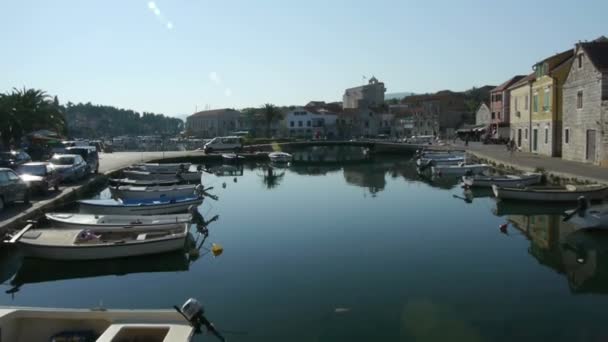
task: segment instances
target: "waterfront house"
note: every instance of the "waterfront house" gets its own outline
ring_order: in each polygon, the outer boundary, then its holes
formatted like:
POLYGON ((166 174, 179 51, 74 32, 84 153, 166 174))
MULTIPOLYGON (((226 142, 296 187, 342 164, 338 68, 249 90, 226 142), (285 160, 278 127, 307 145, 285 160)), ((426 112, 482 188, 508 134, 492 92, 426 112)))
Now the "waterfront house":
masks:
POLYGON ((510 107, 510 138, 515 141, 518 148, 522 151, 529 152, 531 147, 530 140, 531 118, 531 86, 535 79, 535 74, 533 73, 509 86, 506 91, 509 93, 510 107))
POLYGON ((316 110, 311 107, 307 108, 303 107, 299 107, 287 112, 285 119, 285 124, 289 137, 309 138, 328 137, 330 138, 336 135, 336 126, 337 114, 323 109, 316 110))
POLYGON ((594 41, 576 44, 574 55, 574 61, 570 67, 567 77, 563 85, 563 109, 564 113, 563 128, 562 159, 590 163, 603 166, 608 166, 608 41, 604 36, 594 41))
POLYGON ((572 62, 573 48, 545 59, 535 64, 533 68, 535 75, 535 79, 531 86, 532 95, 531 128, 531 152, 549 156, 561 156, 562 140, 561 128, 562 124, 562 87, 572 62))
POLYGON ((491 123, 491 112, 489 106, 485 103, 482 102, 477 110, 475 114, 475 125, 478 126, 484 125, 485 126, 489 126, 491 123))
POLYGON ((490 101, 491 121, 490 133, 494 139, 509 138, 509 131, 508 129, 510 121, 510 102, 508 88, 526 76, 523 75, 516 75, 490 91, 490 101))
POLYGON ((412 112, 414 125, 412 130, 414 135, 440 135, 450 137, 454 135, 456 129, 466 123, 471 123, 472 112, 468 110, 466 103, 467 97, 465 93, 447 90, 443 90, 433 94, 425 94, 408 96, 402 100, 402 104, 408 105, 412 112))
POLYGON ((226 109, 205 110, 195 113, 189 116, 186 121, 186 129, 189 133, 191 135, 204 138, 212 138, 218 136, 226 136, 240 129, 239 124, 242 113, 233 109, 224 108, 226 109))

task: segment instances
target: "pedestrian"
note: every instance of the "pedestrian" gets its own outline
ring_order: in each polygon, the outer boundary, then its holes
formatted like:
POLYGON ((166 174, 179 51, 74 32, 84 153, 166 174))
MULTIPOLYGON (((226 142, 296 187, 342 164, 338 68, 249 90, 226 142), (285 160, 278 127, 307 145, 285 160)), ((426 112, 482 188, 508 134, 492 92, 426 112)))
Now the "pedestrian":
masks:
POLYGON ((465 137, 465 146, 468 146, 469 138, 469 137, 467 134, 465 137))

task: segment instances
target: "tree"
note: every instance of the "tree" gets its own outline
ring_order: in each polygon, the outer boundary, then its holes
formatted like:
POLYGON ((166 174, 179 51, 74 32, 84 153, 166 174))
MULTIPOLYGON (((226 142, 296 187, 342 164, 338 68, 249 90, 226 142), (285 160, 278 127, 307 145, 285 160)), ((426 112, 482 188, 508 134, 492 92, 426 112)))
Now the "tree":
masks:
POLYGON ((271 129, 271 125, 275 120, 279 120, 281 117, 281 113, 275 105, 268 103, 264 105, 262 109, 266 126, 266 136, 269 137, 272 135, 270 133, 271 129))

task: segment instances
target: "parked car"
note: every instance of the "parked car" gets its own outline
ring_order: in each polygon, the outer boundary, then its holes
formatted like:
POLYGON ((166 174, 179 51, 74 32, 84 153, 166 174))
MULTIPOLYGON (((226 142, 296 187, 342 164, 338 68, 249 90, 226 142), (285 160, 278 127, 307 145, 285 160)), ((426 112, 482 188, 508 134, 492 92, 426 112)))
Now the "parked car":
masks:
POLYGON ((31 163, 26 163, 20 166, 16 170, 22 180, 27 184, 31 191, 38 191, 43 193, 47 192, 49 188, 53 188, 55 191, 59 190, 59 184, 61 181, 61 176, 52 164, 48 162, 29 162, 31 163))
POLYGON ((14 169, 20 165, 31 161, 31 157, 26 153, 22 151, 2 151, 0 154, 0 167, 6 167, 14 169))
POLYGON ((87 173, 98 173, 99 167, 99 156, 95 146, 75 146, 66 148, 66 154, 78 154, 84 159, 87 164, 87 173))
POLYGON ((81 156, 77 154, 55 154, 49 161, 53 166, 59 173, 61 175, 62 181, 75 181, 84 178, 87 174, 87 164, 81 156))
POLYGON ((208 142, 204 145, 204 149, 205 153, 210 153, 214 151, 228 151, 226 150, 235 151, 240 151, 243 145, 240 137, 236 136, 227 136, 225 137, 217 137, 208 142))
POLYGON ((5 204, 12 203, 12 202, 21 201, 25 204, 29 204, 30 197, 28 185, 12 170, 7 168, 0 168, 0 212, 4 209, 5 204))

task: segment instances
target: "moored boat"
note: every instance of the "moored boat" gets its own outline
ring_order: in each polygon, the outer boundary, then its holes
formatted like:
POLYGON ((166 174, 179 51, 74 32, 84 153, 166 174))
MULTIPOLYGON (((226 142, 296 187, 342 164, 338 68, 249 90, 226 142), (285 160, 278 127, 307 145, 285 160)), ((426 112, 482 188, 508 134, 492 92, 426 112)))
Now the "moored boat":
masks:
POLYGON ((486 172, 490 170, 490 166, 486 164, 461 164, 459 165, 442 165, 432 166, 432 172, 439 175, 443 176, 447 175, 454 176, 460 176, 470 174, 481 174, 486 172))
POLYGON ((465 158, 463 157, 454 157, 446 158, 434 159, 430 159, 422 157, 423 158, 419 158, 416 162, 418 167, 441 165, 457 165, 457 164, 465 162, 465 158))
POLYGON ((566 211, 567 215, 574 214, 567 221, 571 223, 580 229, 586 228, 597 229, 608 229, 608 205, 599 205, 597 206, 592 206, 586 209, 579 212, 570 211, 566 211))
POLYGON ((200 181, 202 173, 197 171, 195 172, 153 172, 137 170, 127 169, 129 170, 123 170, 122 172, 125 177, 133 180, 162 181, 172 180, 176 179, 189 182, 200 181))
POLYGON ((488 176, 481 175, 469 176, 464 176, 462 179, 464 185, 471 187, 490 187, 494 184, 501 186, 512 187, 518 187, 532 185, 540 183, 542 178, 542 174, 536 173, 529 173, 521 175, 488 176))
POLYGON ((244 156, 239 155, 234 153, 224 153, 226 154, 222 154, 222 157, 225 162, 234 163, 244 160, 244 156))
POLYGON ((292 155, 288 153, 284 152, 272 152, 268 154, 268 156, 271 162, 278 163, 286 163, 292 161, 292 155))
POLYGON ((150 216, 130 215, 99 215, 89 214, 67 213, 48 213, 44 216, 50 223, 51 226, 57 228, 80 228, 93 227, 97 229, 122 229, 126 227, 135 227, 145 229, 152 229, 156 227, 162 227, 168 225, 180 223, 189 223, 192 218, 191 214, 155 215, 150 216))
POLYGON ((191 205, 199 206, 203 201, 203 198, 195 197, 190 197, 172 200, 155 200, 143 202, 141 201, 129 201, 109 199, 96 199, 82 200, 78 201, 80 209, 80 213, 97 214, 130 215, 157 215, 178 213, 182 212, 186 212, 191 205))
POLYGON ((109 180, 111 184, 120 185, 148 186, 152 186, 156 185, 163 186, 173 185, 177 184, 182 181, 176 177, 172 179, 170 178, 162 180, 141 180, 126 178, 112 178, 109 180))
POLYGON ((135 200, 164 199, 171 199, 187 197, 191 197, 199 194, 200 189, 202 189, 202 185, 198 184, 199 185, 184 185, 162 186, 134 186, 128 185, 124 186, 110 187, 110 190, 113 196, 125 200, 135 200))
POLYGON ((161 163, 144 163, 140 164, 136 164, 135 167, 145 171, 159 173, 174 173, 178 171, 182 171, 187 172, 192 164, 190 163, 169 163, 165 164, 161 163))
POLYGON ((576 186, 572 185, 560 186, 546 186, 515 188, 517 187, 504 187, 492 185, 493 191, 496 197, 500 199, 511 200, 536 201, 553 202, 575 202, 582 196, 589 200, 602 200, 608 196, 608 186, 600 185, 588 185, 576 186))

